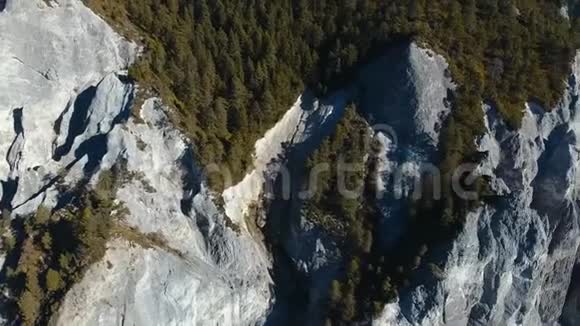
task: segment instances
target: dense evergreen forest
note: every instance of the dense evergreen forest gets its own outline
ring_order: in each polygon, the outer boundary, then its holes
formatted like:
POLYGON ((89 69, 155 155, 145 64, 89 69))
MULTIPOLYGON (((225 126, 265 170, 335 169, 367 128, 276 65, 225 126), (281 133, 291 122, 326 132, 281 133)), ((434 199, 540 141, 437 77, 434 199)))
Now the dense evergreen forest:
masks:
MULTIPOLYGON (((131 68, 131 75, 149 89, 161 94, 168 104, 176 108, 175 120, 197 145, 199 158, 203 164, 216 163, 230 168, 238 181, 251 166, 254 143, 289 107, 307 86, 321 96, 348 81, 351 73, 393 42, 412 39, 424 44, 447 56, 450 62, 452 77, 460 86, 456 95, 453 121, 463 142, 452 141, 446 149, 450 162, 472 150, 470 140, 482 131, 481 99, 492 100, 515 128, 519 125, 524 101, 534 99, 552 108, 561 93, 571 58, 578 43, 578 19, 568 21, 560 15, 560 0, 412 0, 408 1, 382 0, 215 0, 86 0, 88 4, 130 37, 139 40, 145 47, 144 54, 136 65, 131 68)), ((215 189, 221 189, 220 180, 210 180, 215 189)))

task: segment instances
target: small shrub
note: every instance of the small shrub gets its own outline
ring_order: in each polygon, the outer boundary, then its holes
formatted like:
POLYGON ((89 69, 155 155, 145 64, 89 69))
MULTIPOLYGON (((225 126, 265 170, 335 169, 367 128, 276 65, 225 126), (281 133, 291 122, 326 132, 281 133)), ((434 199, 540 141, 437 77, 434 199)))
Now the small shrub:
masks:
POLYGON ((47 290, 53 292, 61 289, 62 285, 62 279, 59 273, 51 268, 48 269, 46 276, 46 286, 47 290))

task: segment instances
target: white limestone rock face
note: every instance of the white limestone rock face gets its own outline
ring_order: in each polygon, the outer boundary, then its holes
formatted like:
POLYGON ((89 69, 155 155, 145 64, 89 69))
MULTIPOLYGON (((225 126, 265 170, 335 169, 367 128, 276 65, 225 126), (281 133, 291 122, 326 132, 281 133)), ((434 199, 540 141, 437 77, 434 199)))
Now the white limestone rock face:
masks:
MULTIPOLYGON (((205 324, 217 321, 230 325, 240 322, 250 322, 253 320, 240 320, 237 308, 242 300, 252 300, 256 298, 232 295, 226 278, 219 279, 221 272, 212 267, 190 262, 157 249, 144 249, 116 239, 111 243, 104 259, 88 271, 84 281, 75 286, 67 297, 58 317, 59 323, 65 325, 182 325, 205 324), (211 296, 200 296, 191 294, 203 290, 211 292, 211 296), (223 287, 216 285, 218 279, 223 287), (216 281, 204 282, 211 279, 216 281)), ((247 315, 243 317, 260 317, 247 315)))
POLYGON ((207 324, 222 320, 224 325, 244 325, 260 323, 269 308, 271 299, 268 254, 246 231, 236 232, 227 227, 223 213, 216 208, 193 158, 193 147, 170 124, 159 99, 146 100, 137 118, 130 116, 135 87, 126 76, 125 70, 135 59, 136 45, 123 39, 78 0, 62 0, 48 5, 42 0, 9 0, 0 15, 0 158, 0 180, 2 184, 0 206, 12 211, 13 216, 30 214, 41 204, 51 207, 62 207, 69 199, 66 189, 81 184, 94 184, 101 172, 115 165, 123 165, 127 171, 126 181, 117 193, 117 199, 124 203, 129 212, 124 222, 144 233, 157 232, 167 240, 167 246, 182 253, 176 256, 171 250, 142 248, 119 239, 110 243, 105 259, 91 268, 84 278, 69 291, 54 321, 62 325, 92 325, 132 323, 142 325, 178 325, 207 324))
MULTIPOLYGON (((522 128, 516 131, 509 130, 494 108, 484 105, 484 111, 487 121, 488 133, 479 141, 480 149, 488 154, 479 171, 491 177, 493 185, 502 196, 492 203, 485 204, 468 215, 466 225, 448 253, 443 268, 443 280, 401 293, 399 302, 388 305, 375 325, 541 325, 558 323, 564 307, 580 241, 576 183, 579 163, 576 120, 580 109, 577 99, 579 92, 577 83, 580 72, 579 55, 574 64, 569 86, 559 106, 548 113, 534 104, 527 105, 522 128)), ((573 310, 567 304, 568 320, 574 320, 573 310)), ((568 300, 577 300, 573 292, 568 300)))
POLYGON ((125 162, 128 173, 134 176, 118 191, 117 197, 130 210, 125 222, 146 233, 157 232, 165 237, 168 246, 182 253, 182 258, 160 248, 146 250, 115 240, 103 262, 94 266, 83 280, 68 293, 58 318, 59 323, 98 325, 123 320, 141 325, 186 325, 218 322, 227 325, 246 325, 256 323, 263 319, 270 303, 270 278, 268 273, 269 261, 266 251, 245 232, 237 233, 226 227, 224 218, 213 203, 192 158, 191 148, 184 141, 182 135, 170 126, 158 98, 146 101, 142 109, 140 123, 131 118, 126 124, 116 126, 108 136, 108 151, 101 164, 101 169, 106 169, 116 162, 125 162))
MULTIPOLYGON (((5 10, 0 13, 0 137, 0 157, 7 159, 0 161, 0 179, 4 185, 1 190, 2 205, 13 207, 19 212, 31 211, 38 202, 29 207, 25 207, 32 200, 32 196, 57 174, 59 170, 74 160, 81 159, 81 153, 75 154, 68 145, 59 156, 56 149, 67 138, 72 142, 82 131, 87 123, 82 120, 92 112, 101 114, 96 106, 90 107, 98 84, 102 93, 108 87, 115 94, 107 97, 108 103, 101 103, 108 110, 121 111, 128 100, 127 95, 131 86, 122 82, 115 76, 115 72, 122 71, 133 61, 136 48, 134 44, 125 41, 100 19, 78 1, 61 1, 51 9, 44 1, 21 1, 13 0, 7 2, 5 10), (68 125, 70 116, 77 112, 73 127, 68 125)), ((94 131, 105 133, 108 121, 103 121, 102 130, 94 131)), ((85 139, 94 135, 87 133, 85 139)))

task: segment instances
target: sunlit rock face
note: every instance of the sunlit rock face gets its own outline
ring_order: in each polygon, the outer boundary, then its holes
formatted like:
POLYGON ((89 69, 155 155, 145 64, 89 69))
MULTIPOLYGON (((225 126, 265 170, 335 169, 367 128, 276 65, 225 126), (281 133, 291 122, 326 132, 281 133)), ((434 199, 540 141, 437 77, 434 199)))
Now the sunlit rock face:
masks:
POLYGON ((578 224, 577 185, 579 160, 578 153, 578 80, 580 69, 578 57, 574 64, 568 87, 559 105, 549 113, 531 102, 527 105, 521 130, 510 130, 494 108, 488 105, 483 106, 486 121, 487 133, 478 142, 481 151, 488 154, 479 168, 480 173, 491 177, 491 183, 500 197, 492 203, 488 203, 468 215, 465 227, 446 256, 442 280, 402 292, 398 302, 387 306, 382 316, 375 323, 383 325, 540 325, 558 323, 564 311, 563 322, 570 324, 577 319, 577 291, 573 283, 567 303, 566 296, 571 281, 580 239, 578 224))
POLYGON ((112 240, 104 260, 91 267, 85 277, 69 291, 55 320, 58 325, 94 325, 132 323, 142 325, 186 325, 219 322, 231 325, 255 324, 263 320, 271 301, 268 253, 245 232, 236 232, 225 226, 225 217, 215 206, 193 158, 194 147, 170 124, 161 101, 154 98, 147 100, 133 117, 131 112, 137 87, 126 77, 126 69, 136 58, 137 46, 118 35, 101 19, 77 0, 62 0, 57 2, 8 0, 0 5, 0 156, 1 206, 14 216, 30 214, 41 204, 51 208, 65 206, 71 197, 67 190, 79 185, 94 183, 102 171, 121 164, 127 171, 127 181, 118 189, 117 198, 129 211, 124 222, 144 233, 157 232, 165 238, 169 247, 183 254, 177 255, 162 248, 145 249, 121 239, 112 240))

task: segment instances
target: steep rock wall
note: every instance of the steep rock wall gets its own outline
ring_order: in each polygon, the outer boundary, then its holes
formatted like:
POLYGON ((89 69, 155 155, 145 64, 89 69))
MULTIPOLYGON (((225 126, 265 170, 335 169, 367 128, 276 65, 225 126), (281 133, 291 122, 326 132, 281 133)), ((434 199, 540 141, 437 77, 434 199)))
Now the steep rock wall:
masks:
POLYGON ((579 244, 578 210, 576 189, 578 158, 577 144, 578 80, 580 69, 577 56, 570 79, 569 86, 558 107, 548 113, 533 103, 527 105, 521 130, 509 130, 492 106, 483 105, 488 132, 479 142, 480 150, 488 155, 480 167, 481 174, 490 176, 495 190, 501 196, 469 214, 464 229, 454 244, 443 265, 443 279, 435 284, 424 285, 402 292, 398 303, 387 305, 383 315, 375 323, 381 325, 500 325, 540 325, 558 323, 566 297, 566 290, 569 286, 579 244))

